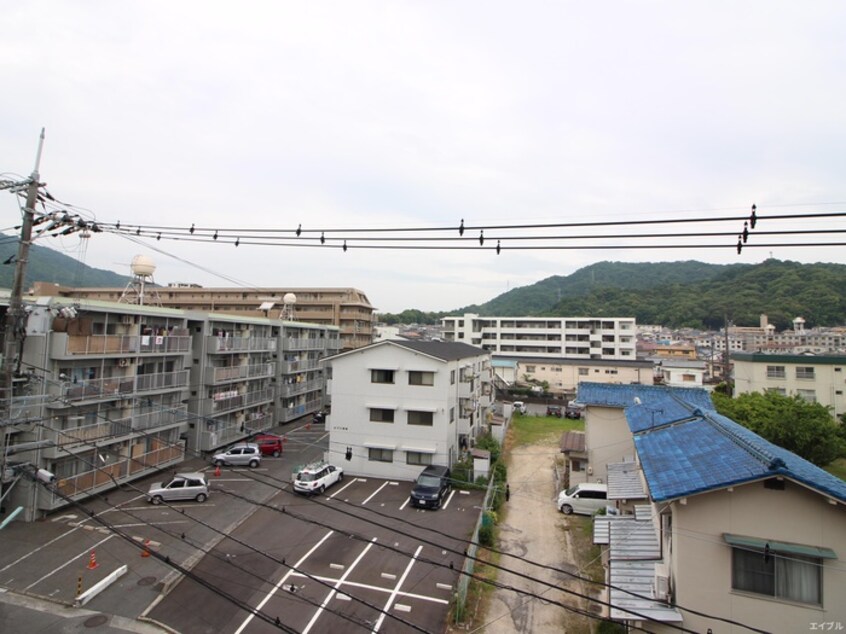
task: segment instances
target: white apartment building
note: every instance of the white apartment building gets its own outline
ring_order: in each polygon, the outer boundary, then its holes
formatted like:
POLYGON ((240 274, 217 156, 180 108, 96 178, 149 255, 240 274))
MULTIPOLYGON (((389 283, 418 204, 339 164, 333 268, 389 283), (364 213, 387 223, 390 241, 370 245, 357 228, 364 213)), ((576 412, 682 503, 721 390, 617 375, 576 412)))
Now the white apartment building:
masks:
POLYGON ((734 369, 735 394, 755 392, 775 391, 788 396, 800 396, 809 402, 816 402, 832 409, 832 414, 836 417, 846 412, 846 355, 801 355, 753 353, 735 353, 730 356, 734 369))
MULTIPOLYGON (((132 304, 42 296, 26 302, 25 337, 19 340, 21 374, 16 377, 7 424, 0 442, 0 494, 10 507, 23 506, 26 520, 122 484, 179 464, 188 456, 201 455, 321 408, 326 404, 322 360, 341 349, 338 327, 132 304), (35 485, 24 473, 42 468, 56 476, 56 494, 35 485)), ((7 308, 0 299, 0 315, 7 308)))
POLYGON ((490 355, 482 350, 463 343, 386 340, 352 351, 342 353, 328 360, 332 370, 332 411, 326 420, 329 433, 329 461, 343 463, 345 471, 354 475, 413 480, 427 464, 453 465, 463 449, 468 449, 486 421, 492 396, 490 355))
POLYGON ((636 324, 634 318, 562 317, 481 317, 475 313, 459 316, 442 318, 443 333, 446 340, 465 343, 482 348, 495 356, 587 359, 636 360, 636 324))

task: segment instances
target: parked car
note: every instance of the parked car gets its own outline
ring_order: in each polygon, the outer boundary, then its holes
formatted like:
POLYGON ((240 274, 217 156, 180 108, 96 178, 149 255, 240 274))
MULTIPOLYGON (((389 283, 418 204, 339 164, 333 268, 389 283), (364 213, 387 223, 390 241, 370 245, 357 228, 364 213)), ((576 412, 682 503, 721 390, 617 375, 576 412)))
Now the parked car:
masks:
POLYGON ((148 492, 147 501, 154 504, 159 504, 163 501, 194 500, 203 503, 208 497, 209 491, 207 482, 203 473, 177 473, 170 481, 152 484, 148 492))
POLYGON ((317 424, 321 424, 325 422, 326 413, 322 411, 319 411, 314 414, 312 419, 312 423, 317 424))
POLYGON ((284 450, 282 437, 274 434, 257 434, 254 439, 255 444, 257 444, 262 455, 270 455, 274 457, 277 457, 281 455, 284 450))
POLYGON ((261 453, 257 444, 253 443, 246 443, 233 446, 225 452, 213 455, 212 463, 219 466, 225 465, 234 466, 248 466, 251 468, 255 468, 259 466, 261 461, 261 453))
POLYGON ((577 513, 575 514, 591 515, 597 511, 607 506, 607 485, 598 483, 582 483, 561 492, 558 498, 557 505, 560 511, 566 514, 577 513))
POLYGON ((525 415, 527 412, 527 408, 524 402, 520 401, 515 401, 513 404, 513 411, 519 412, 521 414, 525 415))
POLYGON ((411 504, 417 506, 435 508, 439 508, 451 487, 451 473, 449 467, 434 465, 428 465, 420 474, 411 492, 411 504))
POLYGON ((567 404, 565 411, 565 417, 571 419, 578 419, 582 418, 583 408, 579 406, 571 404, 567 404))
POLYGON ((334 465, 323 462, 317 462, 309 465, 298 471, 295 475, 293 481, 293 487, 295 492, 310 494, 322 494, 329 487, 334 484, 343 480, 343 469, 334 465))
POLYGON ((548 405, 546 411, 546 416, 553 416, 561 418, 562 416, 562 409, 560 406, 552 405, 548 405))

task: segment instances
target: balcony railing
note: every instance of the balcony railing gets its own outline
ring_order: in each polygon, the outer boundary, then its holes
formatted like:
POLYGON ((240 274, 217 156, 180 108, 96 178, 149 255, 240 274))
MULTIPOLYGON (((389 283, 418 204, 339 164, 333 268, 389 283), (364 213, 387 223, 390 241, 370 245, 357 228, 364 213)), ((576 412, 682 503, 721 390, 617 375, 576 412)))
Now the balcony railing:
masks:
POLYGON ((209 353, 243 352, 254 351, 272 351, 276 349, 277 343, 277 338, 255 337, 228 337, 212 336, 207 338, 209 353))
POLYGON ((173 372, 158 373, 138 375, 136 378, 136 392, 141 392, 166 389, 170 388, 185 387, 188 383, 189 370, 181 370, 173 372))
POLYGON ((317 370, 321 368, 321 364, 320 360, 312 359, 307 360, 282 362, 281 367, 282 374, 317 370))
POLYGON ((206 368, 205 375, 205 384, 213 384, 248 379, 273 377, 275 370, 275 364, 270 362, 249 365, 206 368))
POLYGON ((309 413, 318 411, 322 406, 322 401, 319 399, 314 399, 291 407, 281 409, 280 422, 288 422, 309 413))
POLYGON ((317 338, 298 338, 290 337, 283 340, 283 350, 323 350, 326 346, 325 339, 317 338))
POLYGON ((112 355, 146 353, 183 353, 189 351, 191 338, 183 336, 94 335, 87 336, 68 335, 66 339, 65 355, 112 355))
POLYGON ((265 388, 265 389, 217 399, 211 398, 212 406, 211 410, 213 414, 218 414, 227 411, 241 409, 249 406, 271 401, 274 399, 273 388, 265 388))
POLYGON ((317 378, 316 380, 306 381, 295 383, 280 385, 280 396, 291 396, 308 392, 320 390, 323 388, 324 382, 317 378))

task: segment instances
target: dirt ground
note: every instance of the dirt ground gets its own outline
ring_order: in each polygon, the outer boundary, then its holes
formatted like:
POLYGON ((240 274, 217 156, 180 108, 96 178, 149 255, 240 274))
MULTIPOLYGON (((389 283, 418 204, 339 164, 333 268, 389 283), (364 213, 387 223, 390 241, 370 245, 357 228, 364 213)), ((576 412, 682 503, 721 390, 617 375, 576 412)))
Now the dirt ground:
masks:
POLYGON ((559 572, 542 569, 517 558, 523 557, 575 573, 580 570, 574 550, 578 549, 582 554, 591 544, 586 543, 584 523, 589 519, 562 515, 555 506, 556 489, 553 466, 558 453, 557 443, 511 447, 508 463, 508 480, 512 494, 500 513, 498 550, 518 557, 502 556, 498 564, 531 577, 526 578, 501 570, 496 573, 497 581, 509 587, 533 593, 543 598, 526 597, 513 590, 495 588, 480 605, 468 606, 469 611, 476 610, 474 624, 463 631, 491 634, 542 634, 548 632, 589 633, 590 621, 546 600, 586 609, 585 601, 557 588, 570 589, 586 595, 590 590, 583 583, 559 572), (556 584, 551 588, 540 581, 556 584))

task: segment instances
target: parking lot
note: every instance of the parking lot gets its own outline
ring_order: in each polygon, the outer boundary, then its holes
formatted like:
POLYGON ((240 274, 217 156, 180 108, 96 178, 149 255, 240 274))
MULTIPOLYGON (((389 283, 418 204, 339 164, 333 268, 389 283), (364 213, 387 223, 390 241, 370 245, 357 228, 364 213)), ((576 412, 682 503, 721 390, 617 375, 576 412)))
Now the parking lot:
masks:
POLYGON ((214 632, 307 631, 361 631, 362 624, 374 631, 440 631, 453 593, 466 542, 479 515, 482 493, 451 491, 441 510, 419 510, 408 505, 412 483, 348 477, 319 496, 305 497, 291 492, 291 467, 321 456, 325 433, 321 425, 292 431, 282 457, 264 459, 258 469, 224 467, 218 477, 208 463, 196 458, 179 467, 181 471, 206 471, 211 491, 206 503, 182 502, 156 506, 147 503, 144 495, 151 482, 167 479, 169 472, 86 501, 82 507, 68 507, 33 525, 17 523, 4 530, 0 566, 0 586, 70 604, 79 593, 125 565, 128 571, 87 605, 87 609, 131 618, 146 617, 180 632, 214 632))

